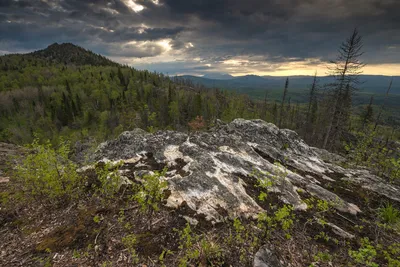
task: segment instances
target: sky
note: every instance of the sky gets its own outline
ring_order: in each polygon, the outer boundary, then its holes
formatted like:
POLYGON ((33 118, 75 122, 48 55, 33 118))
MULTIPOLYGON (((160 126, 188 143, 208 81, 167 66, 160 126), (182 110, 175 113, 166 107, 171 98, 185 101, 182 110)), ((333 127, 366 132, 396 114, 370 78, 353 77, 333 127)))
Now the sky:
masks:
POLYGON ((53 43, 71 42, 106 56, 115 61, 129 65, 139 69, 147 69, 172 75, 188 74, 201 76, 205 74, 226 73, 236 76, 249 74, 282 76, 293 75, 313 75, 316 70, 320 76, 325 74, 330 61, 335 59, 340 45, 356 27, 363 38, 364 43, 362 61, 367 64, 364 68, 364 74, 400 75, 400 0, 196 0, 0 0, 0 54, 21 53, 42 49, 53 43))

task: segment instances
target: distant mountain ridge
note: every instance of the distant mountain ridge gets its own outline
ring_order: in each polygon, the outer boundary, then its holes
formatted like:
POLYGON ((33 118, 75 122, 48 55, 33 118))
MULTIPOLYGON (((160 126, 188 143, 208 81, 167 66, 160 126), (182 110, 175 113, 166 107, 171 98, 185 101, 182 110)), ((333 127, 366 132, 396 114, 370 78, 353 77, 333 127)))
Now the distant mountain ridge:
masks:
POLYGON ((228 80, 233 78, 235 77, 229 74, 223 73, 208 73, 201 77, 209 79, 228 80))
MULTIPOLYGON (((180 77, 191 80, 195 83, 201 84, 207 87, 215 87, 235 90, 244 93, 248 90, 252 91, 257 90, 269 90, 282 89, 287 77, 277 76, 265 76, 249 75, 233 77, 230 79, 212 79, 205 77, 194 76, 188 75, 180 76, 180 77)), ((360 87, 361 91, 376 94, 385 94, 392 77, 380 75, 362 75, 361 78, 364 82, 360 87)), ((308 89, 312 82, 313 78, 312 76, 289 76, 289 90, 303 90, 308 89)), ((400 76, 393 76, 393 83, 391 91, 391 94, 400 94, 400 76)), ((321 85, 333 82, 333 78, 329 76, 318 77, 319 83, 321 85)))

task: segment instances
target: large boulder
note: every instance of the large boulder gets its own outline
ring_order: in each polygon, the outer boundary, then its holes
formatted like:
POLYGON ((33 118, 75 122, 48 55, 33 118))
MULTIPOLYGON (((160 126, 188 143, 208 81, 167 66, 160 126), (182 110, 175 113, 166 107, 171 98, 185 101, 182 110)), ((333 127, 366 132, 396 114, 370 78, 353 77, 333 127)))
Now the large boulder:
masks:
MULTIPOLYGON (((114 161, 123 160, 124 164, 120 170, 127 179, 136 179, 145 172, 159 170, 167 167, 168 171, 164 178, 168 181, 170 193, 166 202, 166 206, 178 208, 184 205, 190 208, 194 214, 213 222, 221 221, 226 216, 236 216, 253 217, 263 210, 257 200, 256 179, 251 175, 255 171, 269 172, 276 180, 269 190, 277 194, 280 201, 293 205, 295 210, 307 210, 307 205, 303 200, 302 195, 310 195, 322 200, 330 201, 341 214, 358 215, 365 208, 360 200, 365 193, 370 197, 400 201, 400 188, 385 181, 364 169, 347 169, 336 163, 345 161, 342 157, 307 145, 294 131, 278 128, 273 124, 258 120, 237 119, 228 124, 218 123, 217 127, 207 132, 186 133, 171 131, 161 131, 151 134, 139 129, 123 133, 117 138, 100 145, 91 159, 98 161, 106 159, 114 161)), ((332 223, 333 230, 340 232, 339 227, 332 223)), ((344 231, 343 235, 352 236, 344 231)))

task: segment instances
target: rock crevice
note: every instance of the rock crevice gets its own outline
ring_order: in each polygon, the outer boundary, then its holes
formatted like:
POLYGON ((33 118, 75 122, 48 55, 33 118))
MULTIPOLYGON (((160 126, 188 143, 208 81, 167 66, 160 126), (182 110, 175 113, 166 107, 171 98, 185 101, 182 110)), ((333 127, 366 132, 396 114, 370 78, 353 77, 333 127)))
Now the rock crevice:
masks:
POLYGON ((184 203, 195 213, 213 222, 218 222, 225 216, 236 216, 253 217, 263 210, 254 195, 249 194, 249 187, 255 185, 253 171, 266 172, 277 178, 275 185, 267 189, 277 194, 282 202, 293 205, 296 210, 307 210, 307 205, 301 196, 307 195, 330 202, 339 211, 353 216, 363 212, 362 204, 353 202, 354 198, 349 198, 343 191, 343 185, 349 185, 348 191, 356 187, 395 201, 400 201, 400 188, 385 182, 368 171, 360 169, 345 169, 334 162, 344 162, 342 157, 317 148, 308 146, 294 131, 278 128, 274 125, 260 120, 237 119, 228 124, 219 123, 217 127, 207 132, 188 133, 165 131, 150 134, 139 129, 121 134, 118 138, 101 144, 93 156, 93 160, 123 160, 126 164, 120 168, 123 173, 132 172, 132 178, 136 169, 151 171, 165 166, 169 169, 165 178, 168 182, 170 194, 167 200, 168 206, 177 208, 184 203))

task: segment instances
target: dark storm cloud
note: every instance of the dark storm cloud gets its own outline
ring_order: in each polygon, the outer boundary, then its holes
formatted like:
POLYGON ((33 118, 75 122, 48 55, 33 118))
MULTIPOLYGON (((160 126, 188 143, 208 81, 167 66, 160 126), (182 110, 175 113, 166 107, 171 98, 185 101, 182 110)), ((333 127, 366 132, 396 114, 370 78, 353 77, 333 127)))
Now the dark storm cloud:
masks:
MULTIPOLYGON (((358 27, 364 38, 365 61, 372 64, 400 62, 400 0, 251 0, 247 1, 229 0, 195 0, 191 1, 173 0, 161 0, 157 1, 145 0, 45 0, 0 0, 0 50, 13 52, 17 51, 42 48, 53 42, 73 42, 109 56, 130 57, 151 57, 163 54, 167 49, 157 42, 164 39, 169 39, 172 50, 189 59, 198 58, 207 63, 222 62, 236 57, 247 56, 251 62, 246 65, 254 67, 264 61, 275 63, 303 61, 310 58, 318 58, 325 62, 335 57, 337 48, 354 27, 358 27), (136 5, 141 5, 144 10, 133 10, 136 5)), ((208 68, 203 66, 191 66, 195 68, 208 68)))
MULTIPOLYGON (((232 51, 236 54, 266 54, 305 58, 310 57, 321 57, 326 60, 334 55, 338 46, 354 27, 358 27, 364 36, 367 50, 374 51, 379 47, 386 49, 389 45, 400 45, 400 17, 397 13, 400 9, 400 1, 344 0, 331 1, 327 0, 286 1, 282 0, 237 1, 221 0, 195 1, 195 3, 188 1, 166 0, 165 5, 182 17, 193 16, 209 23, 209 25, 200 25, 197 34, 201 36, 208 35, 212 39, 224 39, 228 41, 220 46, 216 44, 214 51, 232 51), (239 43, 236 45, 232 44, 227 40, 232 40, 239 43)), ((400 61, 398 53, 392 60, 400 61)), ((368 59, 377 58, 376 55, 369 55, 368 59)))
POLYGON ((157 28, 143 29, 139 27, 133 27, 129 28, 123 28, 116 30, 113 32, 107 32, 99 30, 98 36, 104 41, 110 42, 138 40, 139 41, 152 41, 161 39, 166 38, 172 38, 176 35, 184 30, 184 27, 168 28, 157 28), (143 30, 142 34, 139 30, 143 30))

